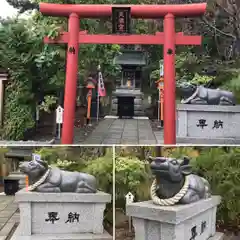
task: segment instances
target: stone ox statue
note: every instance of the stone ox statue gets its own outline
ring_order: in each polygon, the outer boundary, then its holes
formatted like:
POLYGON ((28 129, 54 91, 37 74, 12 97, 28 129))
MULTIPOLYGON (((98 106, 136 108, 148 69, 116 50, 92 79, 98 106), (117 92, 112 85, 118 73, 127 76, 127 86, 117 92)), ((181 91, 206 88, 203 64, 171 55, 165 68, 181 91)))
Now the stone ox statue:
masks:
POLYGON ((150 167, 155 179, 151 188, 151 196, 155 204, 164 205, 173 205, 177 203, 187 204, 190 203, 195 202, 201 199, 209 198, 211 196, 210 191, 210 186, 207 180, 203 178, 196 175, 192 174, 192 170, 189 164, 189 159, 185 157, 183 160, 171 159, 173 158, 158 157, 154 158, 150 157, 151 162, 150 167))
POLYGON ((94 176, 88 174, 76 172, 63 171, 56 167, 52 168, 45 162, 39 159, 34 160, 27 162, 22 162, 19 167, 21 172, 22 172, 28 176, 30 185, 28 188, 29 191, 46 192, 50 193, 51 192, 65 192, 88 193, 96 193, 96 180, 94 176))
POLYGON ((186 82, 182 82, 184 83, 179 83, 177 84, 177 88, 180 94, 183 99, 182 99, 181 103, 186 104, 197 104, 216 105, 235 105, 236 101, 235 97, 232 92, 224 90, 207 88, 203 86, 197 86, 193 84, 186 82))

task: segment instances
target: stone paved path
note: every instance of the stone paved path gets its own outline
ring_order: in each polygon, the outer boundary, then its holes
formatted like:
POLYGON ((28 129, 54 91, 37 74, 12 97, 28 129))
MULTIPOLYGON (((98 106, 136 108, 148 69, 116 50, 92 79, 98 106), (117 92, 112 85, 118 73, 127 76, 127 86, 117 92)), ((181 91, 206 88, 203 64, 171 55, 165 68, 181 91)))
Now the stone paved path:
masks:
POLYGON ((19 223, 19 214, 17 211, 18 207, 16 203, 14 201, 14 196, 10 196, 0 195, 0 240, 5 240, 14 227, 16 223, 19 223))
POLYGON ((160 139, 157 139, 151 127, 149 120, 143 119, 105 119, 100 122, 98 126, 96 127, 83 144, 130 144, 134 145, 141 144, 156 144, 164 141, 161 135, 157 136, 160 139))

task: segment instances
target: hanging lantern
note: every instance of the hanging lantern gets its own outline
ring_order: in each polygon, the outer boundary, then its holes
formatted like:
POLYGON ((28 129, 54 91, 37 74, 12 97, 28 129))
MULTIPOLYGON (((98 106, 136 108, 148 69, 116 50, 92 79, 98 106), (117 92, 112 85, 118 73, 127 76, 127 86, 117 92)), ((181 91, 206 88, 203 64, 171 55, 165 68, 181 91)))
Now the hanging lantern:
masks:
POLYGON ((87 80, 86 88, 90 89, 94 89, 96 86, 96 81, 91 77, 90 76, 87 80))

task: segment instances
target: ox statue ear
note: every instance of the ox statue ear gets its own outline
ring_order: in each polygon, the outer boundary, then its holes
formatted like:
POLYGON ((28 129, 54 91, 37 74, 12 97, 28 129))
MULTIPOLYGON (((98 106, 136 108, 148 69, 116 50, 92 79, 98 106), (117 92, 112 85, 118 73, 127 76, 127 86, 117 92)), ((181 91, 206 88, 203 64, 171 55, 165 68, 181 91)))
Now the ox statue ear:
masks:
POLYGON ((46 168, 48 168, 48 163, 39 158, 37 158, 34 160, 46 168))
POLYGON ((190 159, 186 156, 185 157, 184 155, 183 160, 180 165, 182 166, 187 165, 190 163, 190 159))
POLYGON ((155 160, 155 158, 151 156, 150 157, 149 155, 148 160, 151 161, 155 160))
POLYGON ((192 172, 192 167, 189 165, 184 165, 180 167, 181 171, 183 175, 190 175, 192 172))

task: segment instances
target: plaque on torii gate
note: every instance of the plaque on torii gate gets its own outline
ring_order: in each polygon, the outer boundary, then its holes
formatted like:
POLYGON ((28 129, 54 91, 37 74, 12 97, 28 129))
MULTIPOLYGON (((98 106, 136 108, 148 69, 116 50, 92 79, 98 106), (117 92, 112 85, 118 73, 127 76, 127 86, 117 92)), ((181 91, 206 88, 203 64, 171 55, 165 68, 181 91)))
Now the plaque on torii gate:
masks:
POLYGON ((165 89, 164 96, 164 144, 176 144, 176 116, 175 89, 176 85, 175 80, 175 49, 176 45, 201 45, 202 40, 200 36, 187 36, 180 32, 175 33, 175 17, 191 17, 203 15, 206 10, 206 3, 169 5, 109 5, 87 4, 62 4, 40 3, 38 8, 43 15, 54 16, 68 17, 68 32, 62 32, 58 38, 54 39, 44 38, 44 42, 50 44, 68 44, 67 61, 67 67, 65 87, 64 108, 65 109, 61 144, 72 144, 73 140, 73 136, 77 79, 78 65, 78 52, 80 44, 101 44, 152 45, 164 45, 164 71, 165 69, 164 82, 165 89), (116 34, 109 35, 101 34, 88 34, 87 31, 80 31, 80 18, 92 18, 111 17, 114 8, 130 8, 131 18, 154 19, 164 18, 164 32, 157 32, 153 35, 139 34, 140 35, 132 34, 116 34))

